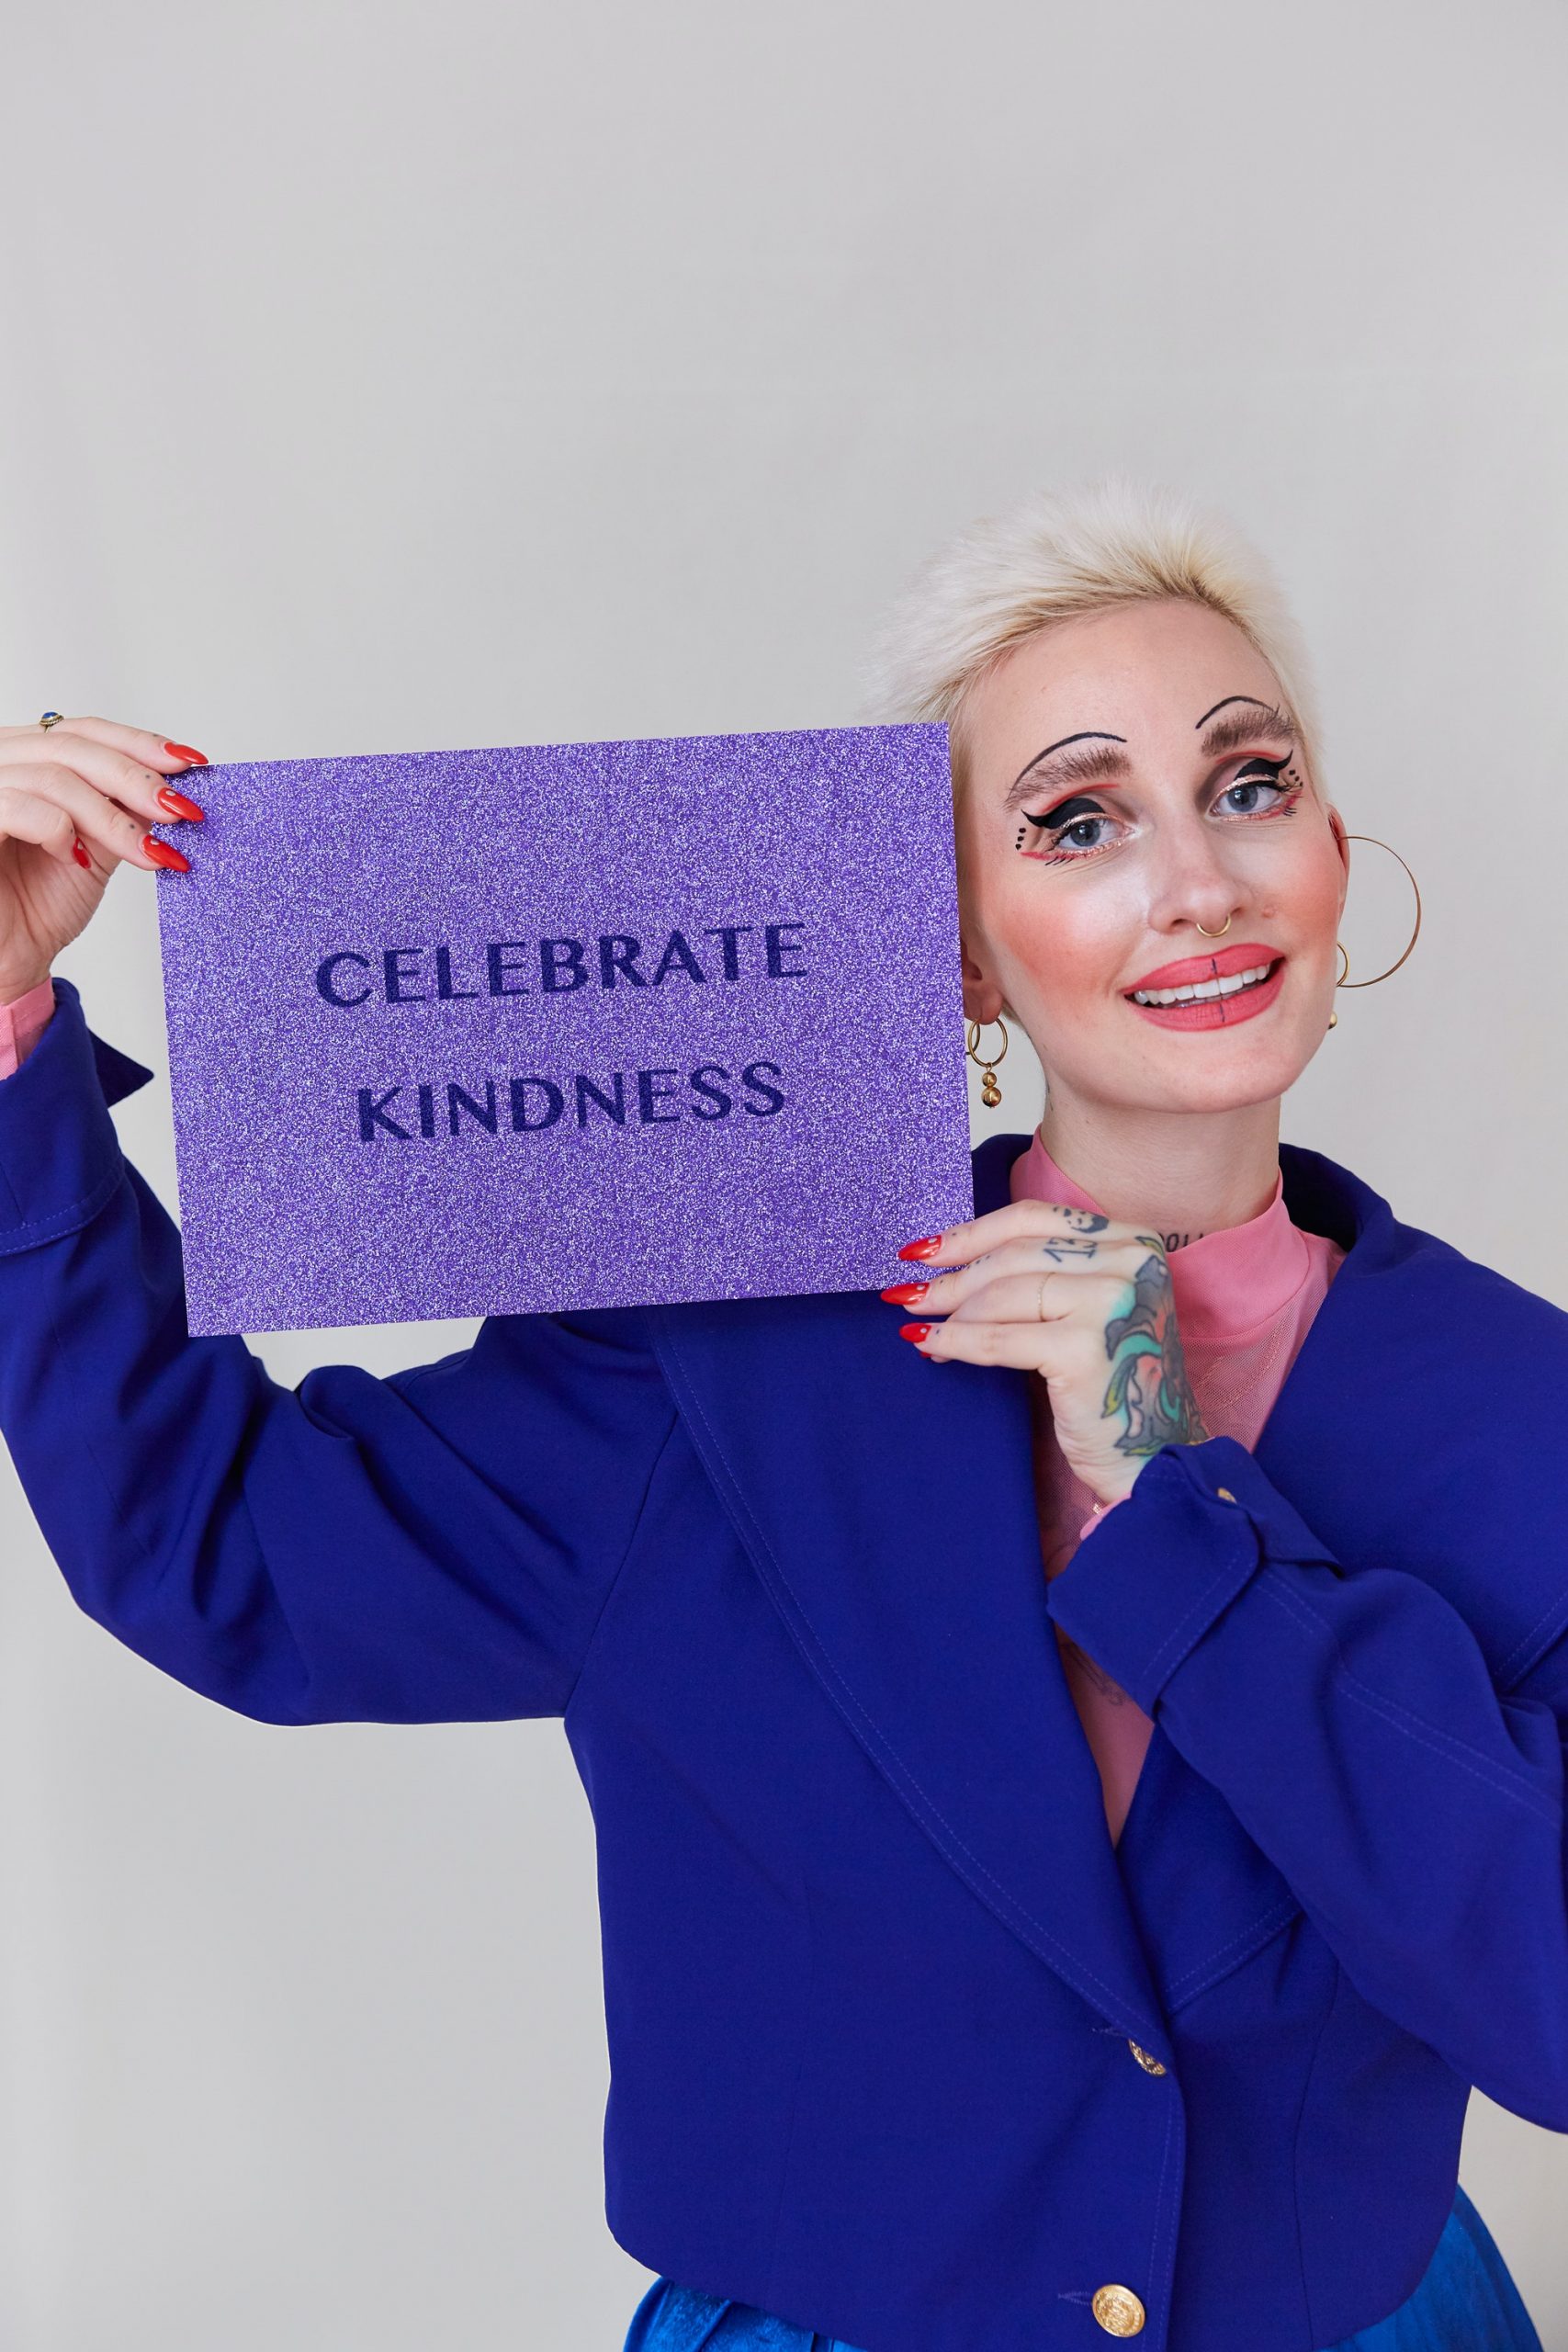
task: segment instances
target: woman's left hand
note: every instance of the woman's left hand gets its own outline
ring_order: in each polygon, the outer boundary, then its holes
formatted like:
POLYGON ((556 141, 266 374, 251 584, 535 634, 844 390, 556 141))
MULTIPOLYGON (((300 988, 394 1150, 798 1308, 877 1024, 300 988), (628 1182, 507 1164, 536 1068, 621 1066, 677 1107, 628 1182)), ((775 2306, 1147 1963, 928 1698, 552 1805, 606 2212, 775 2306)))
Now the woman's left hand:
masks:
POLYGON ((1200 1443, 1208 1437, 1187 1373, 1177 1319, 1168 1261, 1160 1238, 1089 1209, 1026 1199, 905 1247, 899 1256, 956 1269, 920 1283, 899 1283, 881 1295, 891 1303, 912 1309, 923 1320, 901 1326, 904 1335, 931 1359, 1015 1367, 1038 1373, 1046 1382, 1056 1440, 1072 1471, 1106 1504, 1128 1494, 1144 1462, 1168 1442, 1200 1443))

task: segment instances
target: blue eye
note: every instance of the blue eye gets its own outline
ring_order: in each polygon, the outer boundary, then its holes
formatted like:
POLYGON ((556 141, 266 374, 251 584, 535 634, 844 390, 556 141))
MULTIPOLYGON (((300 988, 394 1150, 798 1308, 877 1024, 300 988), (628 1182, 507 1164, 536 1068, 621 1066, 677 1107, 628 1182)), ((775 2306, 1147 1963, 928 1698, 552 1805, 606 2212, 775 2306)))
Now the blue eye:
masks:
MULTIPOLYGON (((1286 796, 1292 788, 1279 781, 1281 772, 1288 766, 1292 754, 1287 754, 1276 761, 1259 757, 1249 761, 1223 796, 1221 800, 1229 800, 1237 794, 1257 796, 1259 786, 1266 790, 1286 796)), ((1243 814, 1256 813, 1258 803, 1253 797, 1237 812, 1243 814)))
POLYGON ((1066 845, 1069 851, 1089 851, 1101 845, 1098 840, 1081 838, 1086 831, 1115 821, 1100 809, 1097 802, 1088 796, 1078 795, 1062 802, 1043 816, 1024 812, 1024 822, 1041 834, 1040 849, 1055 853, 1066 845))

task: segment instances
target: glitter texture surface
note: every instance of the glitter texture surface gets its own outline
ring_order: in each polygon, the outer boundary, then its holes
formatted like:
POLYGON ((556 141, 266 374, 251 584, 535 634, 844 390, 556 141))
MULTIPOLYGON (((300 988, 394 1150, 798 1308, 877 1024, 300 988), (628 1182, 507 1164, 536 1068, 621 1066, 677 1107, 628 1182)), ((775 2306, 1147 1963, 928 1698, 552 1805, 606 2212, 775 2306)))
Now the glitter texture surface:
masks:
POLYGON ((213 764, 200 771, 205 824, 160 829, 192 858, 192 872, 157 876, 189 1325, 192 1333, 248 1332, 878 1286, 896 1277, 899 1245, 973 1215, 947 729, 936 724, 213 764))

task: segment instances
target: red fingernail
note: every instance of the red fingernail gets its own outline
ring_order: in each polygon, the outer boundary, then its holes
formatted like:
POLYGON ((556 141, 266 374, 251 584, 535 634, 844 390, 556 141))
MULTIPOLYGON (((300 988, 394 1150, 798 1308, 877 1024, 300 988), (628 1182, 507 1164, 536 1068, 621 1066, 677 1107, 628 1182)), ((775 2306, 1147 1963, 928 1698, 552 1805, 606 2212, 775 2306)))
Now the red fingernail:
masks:
POLYGON ((148 832, 141 837, 141 846, 144 854, 161 866, 176 871, 189 871, 189 862, 178 849, 148 832))
POLYGON ((208 764, 207 755, 192 747, 171 741, 166 741, 162 745, 164 752, 171 756, 190 763, 208 764))
POLYGON ((901 1248, 896 1254, 902 1260, 932 1261, 938 1256, 942 1237, 941 1233, 917 1239, 901 1248))
POLYGON ((883 1289, 879 1295, 885 1302, 902 1306, 913 1306, 925 1295, 930 1284, 922 1283, 909 1283, 897 1284, 883 1289))
POLYGON ((205 811, 200 806, 171 786, 166 785, 159 789, 155 797, 159 805, 175 820, 200 820, 205 819, 205 811))
POLYGON ((79 837, 73 837, 73 854, 76 862, 85 868, 91 868, 91 859, 79 837))
POLYGON ((933 1327, 930 1323, 915 1322, 901 1325, 899 1329, 899 1336, 918 1344, 928 1337, 933 1327))

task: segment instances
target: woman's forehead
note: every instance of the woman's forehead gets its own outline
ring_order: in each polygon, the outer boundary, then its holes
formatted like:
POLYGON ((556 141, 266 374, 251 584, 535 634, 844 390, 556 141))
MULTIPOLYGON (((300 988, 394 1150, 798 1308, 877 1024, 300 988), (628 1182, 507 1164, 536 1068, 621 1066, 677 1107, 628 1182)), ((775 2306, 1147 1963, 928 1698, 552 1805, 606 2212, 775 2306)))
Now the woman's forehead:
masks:
POLYGON ((1280 688, 1271 666, 1242 629, 1225 616, 1185 599, 1151 599, 1047 623, 1018 640, 975 685, 974 703, 978 709, 1001 716, 1028 711, 1065 713, 1064 729, 1102 726, 1107 713, 1135 725, 1182 715, 1192 727, 1219 698, 1244 692, 1278 705, 1280 688), (1084 695, 1098 695, 1104 708, 1083 716, 1080 708, 1084 695))

